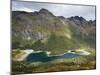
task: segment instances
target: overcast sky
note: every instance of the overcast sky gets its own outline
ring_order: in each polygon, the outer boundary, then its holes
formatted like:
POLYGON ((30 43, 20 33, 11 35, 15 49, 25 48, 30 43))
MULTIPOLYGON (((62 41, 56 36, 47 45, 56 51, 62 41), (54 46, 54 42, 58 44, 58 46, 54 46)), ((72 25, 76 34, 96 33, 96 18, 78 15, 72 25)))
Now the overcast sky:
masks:
POLYGON ((38 11, 42 8, 43 8, 47 9, 55 15, 58 16, 63 16, 67 18, 67 17, 76 16, 81 16, 88 20, 94 20, 95 18, 95 6, 90 6, 76 5, 71 5, 65 4, 67 5, 63 4, 58 4, 44 3, 29 2, 23 1, 12 1, 12 10, 14 11, 18 11, 16 10, 20 11, 24 11, 31 12, 38 11))

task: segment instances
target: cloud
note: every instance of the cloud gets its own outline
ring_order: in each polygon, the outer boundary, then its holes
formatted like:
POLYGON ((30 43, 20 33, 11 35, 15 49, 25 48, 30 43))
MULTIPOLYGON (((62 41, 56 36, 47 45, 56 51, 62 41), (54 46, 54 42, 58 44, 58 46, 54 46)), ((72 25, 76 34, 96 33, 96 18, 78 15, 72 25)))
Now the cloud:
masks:
POLYGON ((62 4, 57 4, 51 3, 53 4, 49 3, 42 3, 34 2, 30 2, 26 1, 28 2, 24 1, 12 1, 12 10, 17 10, 31 12, 41 10, 39 9, 43 8, 47 9, 55 15, 58 16, 70 17, 71 16, 81 16, 88 20, 92 19, 93 21, 95 18, 95 6, 90 6, 80 5, 76 5, 62 4))
POLYGON ((18 11, 16 10, 21 11, 25 11, 30 12, 34 12, 34 10, 18 2, 19 3, 15 2, 12 2, 12 10, 18 11))

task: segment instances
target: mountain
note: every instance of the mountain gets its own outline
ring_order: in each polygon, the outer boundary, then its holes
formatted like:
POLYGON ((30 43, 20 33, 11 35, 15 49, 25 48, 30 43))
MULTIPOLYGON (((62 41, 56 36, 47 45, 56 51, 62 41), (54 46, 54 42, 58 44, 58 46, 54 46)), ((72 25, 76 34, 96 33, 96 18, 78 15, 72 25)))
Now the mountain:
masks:
POLYGON ((14 49, 18 48, 22 49, 31 48, 35 50, 43 50, 50 51, 55 54, 57 54, 65 52, 67 50, 71 49, 76 50, 74 49, 80 48, 86 46, 92 47, 95 48, 95 34, 96 36, 95 30, 96 26, 95 24, 96 22, 91 20, 89 21, 85 20, 83 17, 75 16, 67 18, 66 18, 62 16, 56 16, 46 9, 43 8, 38 11, 32 12, 18 11, 12 11, 12 48, 14 49))

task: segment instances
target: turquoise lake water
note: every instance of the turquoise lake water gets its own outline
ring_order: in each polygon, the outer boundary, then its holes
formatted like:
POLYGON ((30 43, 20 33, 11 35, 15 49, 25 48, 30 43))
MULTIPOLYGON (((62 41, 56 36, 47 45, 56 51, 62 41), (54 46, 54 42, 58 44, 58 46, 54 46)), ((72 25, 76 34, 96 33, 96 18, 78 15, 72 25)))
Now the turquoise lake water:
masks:
POLYGON ((55 59, 59 59, 70 58, 74 58, 79 56, 81 55, 70 53, 66 53, 62 55, 52 56, 47 56, 49 55, 45 52, 40 52, 38 53, 33 53, 29 54, 27 58, 26 59, 27 62, 39 62, 37 61, 44 62, 51 61, 55 59))

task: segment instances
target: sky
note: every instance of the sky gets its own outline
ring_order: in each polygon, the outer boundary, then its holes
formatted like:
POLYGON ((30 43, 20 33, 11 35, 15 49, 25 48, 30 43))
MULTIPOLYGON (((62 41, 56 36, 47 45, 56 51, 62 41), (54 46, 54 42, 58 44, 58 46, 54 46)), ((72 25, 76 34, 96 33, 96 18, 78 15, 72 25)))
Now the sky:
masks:
POLYGON ((22 11, 31 12, 38 11, 42 8, 44 8, 48 10, 54 14, 56 16, 63 16, 67 18, 73 16, 81 16, 85 18, 87 20, 95 20, 95 6, 91 6, 81 5, 75 5, 65 4, 61 4, 47 3, 32 2, 28 1, 15 1, 13 0, 12 3, 12 11, 22 11))

